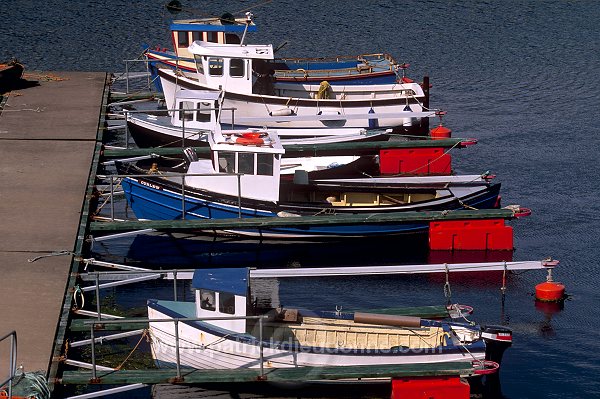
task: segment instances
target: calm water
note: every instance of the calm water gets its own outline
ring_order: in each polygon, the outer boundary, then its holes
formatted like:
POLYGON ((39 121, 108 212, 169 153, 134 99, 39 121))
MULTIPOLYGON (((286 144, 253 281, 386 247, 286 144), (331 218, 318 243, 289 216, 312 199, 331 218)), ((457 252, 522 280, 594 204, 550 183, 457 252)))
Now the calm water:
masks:
MULTIPOLYGON (((508 398, 536 397, 587 398, 600 396, 600 341, 599 246, 600 208, 597 198, 599 133, 600 9, 595 1, 378 1, 274 1, 253 9, 259 29, 252 42, 290 42, 280 54, 291 56, 334 55, 384 51, 411 65, 409 76, 419 80, 428 74, 433 82, 431 105, 449 111, 445 123, 454 130, 454 137, 477 137, 479 145, 454 153, 454 167, 460 173, 475 173, 490 170, 503 182, 503 204, 515 203, 532 208, 533 216, 514 222, 516 249, 514 259, 535 260, 551 256, 562 261, 556 274, 571 296, 563 311, 550 316, 536 309, 532 296, 534 285, 544 280, 540 271, 510 277, 504 309, 501 305, 499 276, 453 279, 453 299, 475 306, 477 322, 505 324, 514 330, 514 346, 506 352, 502 373, 502 392, 508 398)), ((81 2, 2 0, 0 60, 16 56, 31 70, 91 70, 117 72, 124 70, 122 60, 138 57, 141 43, 168 45, 167 25, 171 17, 162 7, 163 1, 128 2, 115 0, 81 2)), ((281 297, 285 304, 332 308, 336 305, 382 307, 394 304, 443 302, 442 278, 378 278, 366 279, 311 280, 301 284, 281 283, 281 297), (314 294, 327 289, 328 298, 319 298, 314 294)), ((243 10, 259 3, 240 1, 203 1, 189 4, 210 15, 243 10)), ((391 252, 389 243, 381 246, 370 245, 361 250, 374 253, 391 252)), ((321 252, 334 264, 339 248, 321 252)))

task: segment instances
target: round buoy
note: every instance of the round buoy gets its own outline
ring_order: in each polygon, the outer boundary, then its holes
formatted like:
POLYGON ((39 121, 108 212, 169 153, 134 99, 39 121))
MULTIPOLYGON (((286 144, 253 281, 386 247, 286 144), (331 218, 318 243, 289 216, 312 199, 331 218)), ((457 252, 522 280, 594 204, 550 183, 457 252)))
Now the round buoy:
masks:
POLYGON ((535 286, 535 295, 537 300, 544 302, 555 302, 560 301, 564 299, 565 290, 565 286, 560 283, 550 281, 546 281, 535 286))
POLYGON ((485 375, 492 374, 497 372, 500 366, 498 363, 490 360, 473 360, 472 365, 474 369, 474 374, 479 375, 485 375))
POLYGON ((451 130, 441 125, 438 126, 430 130, 430 135, 431 139, 435 140, 440 139, 447 139, 451 137, 451 130))

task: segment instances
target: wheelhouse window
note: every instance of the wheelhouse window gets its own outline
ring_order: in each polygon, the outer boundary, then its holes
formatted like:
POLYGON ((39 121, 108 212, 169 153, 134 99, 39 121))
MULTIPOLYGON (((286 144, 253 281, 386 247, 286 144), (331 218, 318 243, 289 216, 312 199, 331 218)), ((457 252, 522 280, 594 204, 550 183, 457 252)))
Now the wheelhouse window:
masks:
POLYGON ((188 121, 192 121, 193 119, 193 111, 189 111, 187 110, 192 110, 194 107, 194 103, 190 101, 183 101, 179 102, 179 109, 182 111, 179 111, 179 120, 188 121))
POLYGON ((209 42, 217 43, 218 41, 218 32, 205 32, 207 33, 207 37, 206 41, 209 42))
POLYGON ((225 43, 228 44, 240 44, 241 42, 241 40, 239 36, 233 33, 226 33, 225 36, 225 43))
POLYGON ((235 314, 235 297, 233 294, 220 292, 219 295, 219 312, 229 314, 235 314))
POLYGON ((199 122, 210 122, 211 118, 212 107, 211 106, 211 102, 199 102, 196 106, 197 110, 196 119, 199 122))
POLYGON ((216 309, 215 291, 201 289, 200 292, 200 304, 201 308, 207 310, 211 311, 215 311, 216 309))
POLYGON ((235 173, 235 152, 218 152, 218 164, 219 172, 224 173, 235 173))
POLYGON ((223 74, 223 59, 221 58, 209 58, 208 65, 209 71, 209 75, 212 76, 222 76, 223 74))
POLYGON ((238 155, 238 173, 245 174, 254 174, 254 153, 242 153, 241 151, 238 155))
POLYGON ((203 39, 203 37, 202 32, 197 31, 193 31, 192 34, 192 40, 195 41, 202 41, 203 39))
POLYGON ((189 45, 189 41, 188 32, 186 31, 178 31, 176 32, 177 36, 177 44, 179 48, 186 47, 190 46, 189 45))
POLYGON ((204 69, 202 56, 198 55, 194 55, 195 63, 196 61, 196 66, 198 73, 204 75, 204 69))
POLYGON ((274 163, 272 154, 257 154, 257 175, 261 175, 272 176, 273 174, 273 167, 274 163))
POLYGON ((243 59, 231 59, 230 62, 229 73, 231 77, 244 77, 244 71, 245 63, 243 59))

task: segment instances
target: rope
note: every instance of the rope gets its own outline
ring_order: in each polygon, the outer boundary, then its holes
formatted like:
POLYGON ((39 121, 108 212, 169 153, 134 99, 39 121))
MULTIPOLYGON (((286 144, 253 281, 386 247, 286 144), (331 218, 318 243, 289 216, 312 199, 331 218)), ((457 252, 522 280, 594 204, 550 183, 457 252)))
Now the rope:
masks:
POLYGON ((463 202, 460 198, 456 197, 456 198, 460 205, 467 209, 475 210, 479 210, 479 209, 469 205, 463 202))
POLYGON ((452 150, 459 146, 462 142, 457 142, 451 147, 445 151, 444 150, 443 154, 427 163, 426 164, 407 172, 400 174, 394 175, 397 176, 401 176, 407 174, 416 174, 416 172, 427 167, 440 159, 447 154, 452 150))
POLYGON ((63 251, 55 251, 45 255, 41 255, 34 258, 28 259, 28 263, 32 263, 42 258, 55 256, 68 255, 73 255, 74 253, 70 251, 66 250, 61 250, 63 251))
POLYGON ((451 294, 452 296, 449 280, 449 271, 448 264, 446 263, 444 264, 445 270, 445 283, 443 288, 444 294, 444 295, 447 300, 448 305, 452 304, 451 303, 451 294))
POLYGON ((468 349, 461 341, 457 334, 456 333, 451 327, 450 330, 451 332, 458 341, 459 346, 461 346, 475 361, 479 361, 468 349))
POLYGON ((502 285, 500 290, 501 290, 503 297, 504 297, 507 288, 506 285, 506 280, 507 268, 507 264, 505 260, 504 262, 504 267, 502 279, 502 285))
POLYGON ((465 321, 471 325, 475 325, 476 323, 468 319, 462 312, 459 304, 455 304, 451 305, 451 308, 455 310, 459 317, 460 318, 464 319, 465 321))
POLYGON ((148 338, 148 330, 146 329, 145 328, 140 339, 138 342, 129 354, 123 361, 121 364, 116 367, 116 370, 120 370, 122 367, 133 354, 141 343, 142 341, 145 337, 148 338))
POLYGON ((74 289, 73 296, 74 308, 77 309, 81 309, 83 308, 85 304, 85 300, 83 292, 79 285, 76 285, 74 289), (78 293, 81 300, 81 306, 78 306, 77 299, 77 297, 78 293))

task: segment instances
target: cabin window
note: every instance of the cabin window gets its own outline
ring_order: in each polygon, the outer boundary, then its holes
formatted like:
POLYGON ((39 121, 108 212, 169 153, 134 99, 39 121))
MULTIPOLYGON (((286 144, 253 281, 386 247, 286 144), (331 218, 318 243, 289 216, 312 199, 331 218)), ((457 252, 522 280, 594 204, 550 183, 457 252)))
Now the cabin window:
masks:
POLYGON ((202 56, 198 55, 194 55, 197 70, 199 74, 203 75, 204 73, 203 63, 202 60, 202 56))
POLYGON ((188 47, 189 45, 188 31, 177 31, 177 43, 179 48, 188 47))
POLYGON ((218 162, 219 172, 226 173, 235 173, 235 152, 219 152, 218 157, 218 162))
POLYGON ((216 309, 215 291, 202 289, 200 291, 200 304, 201 308, 207 310, 211 311, 215 311, 216 309))
POLYGON ((203 41, 202 32, 197 31, 193 31, 192 34, 192 40, 195 41, 203 41))
POLYGON ((272 176, 273 174, 273 155, 269 154, 257 154, 257 175, 261 175, 272 176))
POLYGON ((185 111, 179 111, 179 120, 188 121, 193 121, 193 111, 186 111, 194 109, 194 103, 189 101, 181 101, 179 104, 179 109, 185 111))
POLYGON ((244 174, 248 174, 253 175, 254 173, 254 153, 238 153, 238 173, 244 174))
POLYGON ((210 122, 211 118, 211 103, 209 102, 198 102, 196 108, 198 109, 197 111, 196 120, 199 122, 210 122))
POLYGON ((209 71, 209 75, 212 76, 222 76, 223 74, 223 59, 221 58, 209 58, 208 65, 209 71))
POLYGON ((228 44, 240 44, 241 42, 241 40, 239 36, 233 33, 226 33, 225 36, 225 43, 228 44))
POLYGON ((233 294, 220 292, 219 295, 219 312, 229 314, 235 314, 235 297, 233 294))
POLYGON ((242 59, 231 59, 230 62, 230 72, 229 72, 231 77, 243 77, 244 75, 244 60, 242 59))
POLYGON ((205 32, 207 33, 207 37, 206 41, 209 42, 217 43, 218 41, 218 32, 205 32))

